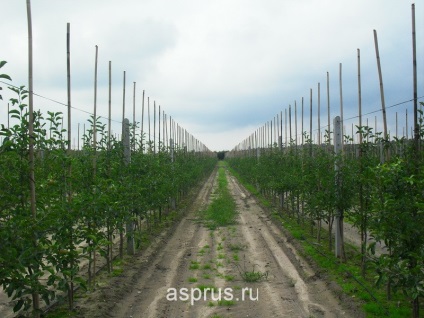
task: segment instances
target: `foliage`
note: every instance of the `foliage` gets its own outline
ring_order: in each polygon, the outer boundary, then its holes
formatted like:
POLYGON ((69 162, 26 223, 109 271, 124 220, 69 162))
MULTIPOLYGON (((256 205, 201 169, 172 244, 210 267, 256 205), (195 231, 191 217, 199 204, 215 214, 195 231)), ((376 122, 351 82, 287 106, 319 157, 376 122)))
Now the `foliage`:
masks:
MULTIPOLYGON (((424 256, 424 215, 423 211, 424 205, 424 166, 421 142, 423 135, 422 114, 419 121, 420 142, 402 138, 391 141, 382 139, 380 133, 376 133, 369 127, 358 127, 358 134, 362 135, 363 141, 362 145, 354 145, 349 136, 342 155, 335 155, 327 137, 326 145, 314 145, 305 133, 305 144, 300 147, 292 143, 289 147, 281 149, 277 147, 231 152, 227 157, 230 167, 247 182, 256 186, 256 190, 273 202, 279 197, 279 216, 294 218, 299 225, 310 226, 311 231, 317 229, 319 243, 322 221, 327 223, 329 233, 332 233, 332 225, 336 211, 343 211, 345 216, 357 227, 362 237, 361 259, 362 276, 366 277, 366 264, 375 269, 376 281, 378 285, 387 284, 388 298, 391 292, 401 291, 412 302, 414 318, 418 316, 419 298, 424 296, 424 274, 423 270, 424 256), (375 246, 376 242, 382 242, 388 249, 381 255, 375 255, 375 246), (340 168, 336 174, 334 167, 337 161, 340 168), (373 242, 369 241, 368 233, 372 234, 373 242)), ((332 235, 328 235, 330 251, 333 247, 332 235)), ((298 236, 304 240, 304 233, 298 236)))
POLYGON ((65 137, 66 131, 62 126, 63 116, 61 112, 34 113, 34 130, 36 197, 37 203, 36 220, 30 213, 28 136, 29 112, 25 103, 28 93, 24 87, 11 88, 16 96, 10 100, 12 106, 9 113, 12 125, 8 128, 2 123, 0 132, 3 142, 0 149, 0 284, 9 296, 16 300, 15 310, 30 309, 32 295, 38 293, 47 304, 56 298, 58 291, 68 295, 69 307, 73 307, 73 291, 76 285, 86 288, 95 288, 96 259, 100 255, 106 259, 110 271, 113 266, 112 245, 115 237, 126 234, 126 224, 132 224, 137 232, 135 236, 142 238, 142 223, 146 221, 148 230, 166 218, 171 208, 171 201, 179 202, 185 193, 211 172, 216 163, 216 158, 206 153, 188 151, 176 145, 174 152, 174 161, 170 157, 170 150, 161 144, 157 153, 145 151, 145 145, 140 142, 140 136, 131 135, 132 147, 130 163, 125 164, 122 142, 108 136, 107 127, 99 119, 89 118, 89 129, 84 133, 82 149, 68 150, 68 142, 65 137), (89 261, 88 277, 80 271, 81 262, 89 261), (94 131, 98 139, 94 145, 94 131))

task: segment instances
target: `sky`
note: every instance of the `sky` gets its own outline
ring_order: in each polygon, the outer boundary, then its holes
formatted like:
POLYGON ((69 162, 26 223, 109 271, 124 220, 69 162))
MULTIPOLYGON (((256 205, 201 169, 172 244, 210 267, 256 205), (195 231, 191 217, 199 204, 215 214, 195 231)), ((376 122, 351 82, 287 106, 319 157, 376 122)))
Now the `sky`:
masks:
MULTIPOLYGON (((357 49, 360 49, 363 121, 372 127, 377 119, 377 130, 382 130, 381 103, 373 30, 377 31, 389 131, 395 136, 395 118, 398 111, 399 136, 406 125, 406 110, 412 125, 413 96, 411 2, 403 0, 198 0, 125 0, 121 1, 95 0, 32 0, 32 12, 34 55, 34 91, 37 95, 34 100, 34 109, 67 112, 66 69, 66 27, 70 22, 71 36, 72 126, 73 146, 76 142, 78 122, 82 126, 93 111, 94 93, 95 45, 98 45, 98 75, 97 114, 106 118, 108 113, 108 69, 110 60, 112 67, 112 131, 118 134, 121 130, 123 95, 123 72, 126 71, 126 117, 133 121, 133 91, 135 82, 136 121, 141 122, 142 93, 145 89, 145 108, 149 96, 152 121, 153 117, 153 102, 212 151, 229 150, 277 115, 297 105, 299 134, 300 137, 300 109, 303 96, 305 111, 305 128, 309 122, 310 92, 312 88, 313 128, 315 135, 318 127, 318 83, 320 83, 321 126, 324 131, 327 121, 327 71, 329 75, 330 118, 340 115, 339 67, 341 62, 344 124, 348 133, 358 122, 357 49)), ((8 62, 0 71, 11 76, 13 86, 28 85, 28 46, 26 0, 2 0, 0 15, 0 59, 8 62)), ((424 40, 423 3, 416 3, 416 14, 418 85, 418 97, 424 96, 424 40)), ((7 124, 7 101, 14 95, 1 83, 3 99, 0 103, 0 124, 7 124)), ((145 116, 144 127, 148 124, 145 116)))

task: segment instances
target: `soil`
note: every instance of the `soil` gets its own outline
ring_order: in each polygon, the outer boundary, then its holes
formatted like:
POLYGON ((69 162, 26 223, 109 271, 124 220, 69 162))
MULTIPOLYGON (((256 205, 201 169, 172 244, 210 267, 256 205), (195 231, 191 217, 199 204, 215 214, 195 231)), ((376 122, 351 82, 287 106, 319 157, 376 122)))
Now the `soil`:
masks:
POLYGON ((299 248, 284 230, 237 180, 227 172, 230 190, 237 204, 238 216, 235 224, 211 230, 203 224, 199 212, 206 207, 213 198, 217 175, 216 169, 194 197, 192 202, 184 210, 180 220, 164 230, 153 240, 147 248, 140 251, 135 256, 126 258, 126 264, 122 274, 114 277, 99 277, 96 290, 76 299, 77 317, 141 317, 146 318, 173 317, 254 317, 362 317, 363 313, 348 296, 344 296, 338 286, 319 274, 319 270, 302 258, 296 250, 299 248), (248 283, 244 278, 248 275, 255 276, 257 281, 248 283))

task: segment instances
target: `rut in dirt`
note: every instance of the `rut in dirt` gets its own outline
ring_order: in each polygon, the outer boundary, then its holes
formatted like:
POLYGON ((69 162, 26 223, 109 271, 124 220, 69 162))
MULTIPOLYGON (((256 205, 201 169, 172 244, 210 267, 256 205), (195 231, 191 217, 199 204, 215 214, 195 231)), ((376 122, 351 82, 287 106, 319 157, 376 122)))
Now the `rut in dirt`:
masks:
POLYGON ((198 195, 192 206, 162 247, 140 264, 134 264, 134 273, 126 277, 133 277, 121 282, 127 286, 124 293, 118 296, 109 295, 107 301, 114 303, 107 312, 97 309, 98 316, 117 317, 228 317, 358 317, 358 313, 354 313, 347 308, 343 308, 340 300, 331 293, 327 283, 317 278, 314 272, 287 241, 279 228, 275 225, 256 201, 239 183, 233 176, 226 172, 229 190, 236 204, 237 216, 235 223, 224 227, 210 228, 202 220, 199 211, 204 210, 215 196, 217 184, 216 169, 200 190, 198 195))

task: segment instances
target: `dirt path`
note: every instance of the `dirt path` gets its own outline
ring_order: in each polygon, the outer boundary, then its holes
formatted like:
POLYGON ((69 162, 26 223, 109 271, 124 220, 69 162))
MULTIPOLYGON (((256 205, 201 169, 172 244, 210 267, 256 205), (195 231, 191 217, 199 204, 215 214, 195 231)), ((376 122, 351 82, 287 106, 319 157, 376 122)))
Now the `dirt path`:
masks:
POLYGON ((215 185, 216 173, 214 173, 204 185, 190 209, 180 223, 157 239, 150 247, 135 259, 130 267, 122 276, 114 278, 112 282, 79 304, 82 317, 167 317, 237 317, 360 317, 359 313, 343 308, 337 298, 329 291, 327 283, 317 278, 311 268, 299 257, 278 228, 271 221, 249 193, 233 177, 228 176, 230 190, 236 201, 239 213, 236 225, 211 230, 202 225, 198 218, 197 212, 206 206, 210 194, 215 185), (256 282, 247 282, 241 277, 248 274, 257 275, 262 279, 256 282))

